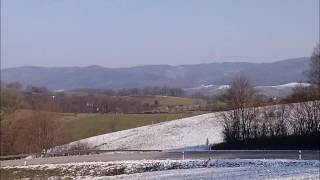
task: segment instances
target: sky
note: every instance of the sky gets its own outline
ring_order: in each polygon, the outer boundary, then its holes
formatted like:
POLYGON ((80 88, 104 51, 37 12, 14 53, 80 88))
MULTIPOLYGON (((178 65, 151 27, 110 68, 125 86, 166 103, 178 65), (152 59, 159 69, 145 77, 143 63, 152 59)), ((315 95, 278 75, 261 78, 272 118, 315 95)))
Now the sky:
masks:
POLYGON ((98 65, 108 67, 126 67, 143 65, 166 64, 173 65, 236 61, 259 62, 268 62, 291 58, 310 56, 314 47, 319 41, 319 0, 178 0, 23 0, 1 0, 1 69, 20 66, 81 66, 98 65))

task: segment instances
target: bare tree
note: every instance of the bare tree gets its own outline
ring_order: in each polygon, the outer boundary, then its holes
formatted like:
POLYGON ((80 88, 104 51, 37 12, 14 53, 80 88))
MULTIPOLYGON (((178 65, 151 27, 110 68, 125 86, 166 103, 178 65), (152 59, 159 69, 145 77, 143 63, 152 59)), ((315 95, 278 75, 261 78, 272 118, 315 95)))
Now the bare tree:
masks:
POLYGON ((225 95, 225 100, 227 104, 232 110, 227 112, 223 113, 222 114, 224 121, 224 129, 225 139, 228 141, 233 141, 242 140, 250 137, 252 130, 253 122, 256 117, 258 112, 257 108, 257 93, 248 78, 242 75, 232 80, 231 86, 228 90, 225 95))
POLYGON ((299 135, 315 134, 319 134, 320 132, 320 101, 305 101, 307 102, 302 102, 298 104, 295 104, 290 123, 292 128, 293 128, 294 134, 299 135))
POLYGON ((17 135, 18 135, 17 130, 20 127, 13 126, 13 123, 9 120, 8 120, 21 106, 21 94, 17 89, 7 88, 1 88, 1 100, 0 121, 1 124, 0 129, 0 143, 1 155, 7 154, 8 152, 12 151, 17 135), (11 131, 11 129, 15 129, 15 131, 11 131))
POLYGON ((291 110, 290 106, 281 104, 283 105, 281 105, 271 106, 263 108, 262 118, 262 122, 259 129, 261 130, 261 137, 272 136, 284 136, 288 135, 288 124, 287 119, 289 118, 291 110))
POLYGON ((57 127, 57 122, 55 119, 53 114, 46 112, 37 112, 34 114, 34 118, 33 120, 35 124, 34 128, 37 138, 35 138, 39 141, 37 143, 39 148, 43 150, 43 149, 46 150, 50 148, 54 145, 55 135, 55 130, 57 127))
MULTIPOLYGON (((1 122, 1 154, 4 155, 11 154, 28 153, 39 152, 50 148, 61 143, 56 140, 62 140, 56 138, 60 136, 61 131, 59 127, 60 123, 55 116, 55 114, 51 112, 42 111, 38 110, 28 111, 24 113, 17 113, 8 119, 1 122)), ((64 139, 69 138, 65 136, 64 139)))
POLYGON ((22 96, 20 91, 16 89, 6 88, 1 88, 1 113, 1 117, 0 121, 7 118, 5 117, 8 116, 13 113, 18 109, 21 107, 22 101, 21 103, 22 96))
POLYGON ((319 86, 320 84, 320 43, 318 43, 316 47, 314 49, 313 53, 311 57, 310 66, 308 74, 309 78, 309 82, 311 83, 319 86))

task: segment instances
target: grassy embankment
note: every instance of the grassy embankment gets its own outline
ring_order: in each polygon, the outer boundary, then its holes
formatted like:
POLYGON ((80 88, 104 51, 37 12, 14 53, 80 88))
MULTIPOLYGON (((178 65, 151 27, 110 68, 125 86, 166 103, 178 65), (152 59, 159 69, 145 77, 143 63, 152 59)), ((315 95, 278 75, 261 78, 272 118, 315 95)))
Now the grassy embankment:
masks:
MULTIPOLYGON (((64 119, 69 119, 65 123, 65 125, 69 131, 71 135, 73 140, 76 140, 92 136, 123 130, 129 129, 161 122, 173 120, 198 115, 204 112, 193 112, 191 113, 181 113, 169 114, 165 113, 161 114, 78 114, 74 117, 70 118, 61 118, 64 119)), ((59 116, 73 116, 73 114, 62 114, 59 116)))

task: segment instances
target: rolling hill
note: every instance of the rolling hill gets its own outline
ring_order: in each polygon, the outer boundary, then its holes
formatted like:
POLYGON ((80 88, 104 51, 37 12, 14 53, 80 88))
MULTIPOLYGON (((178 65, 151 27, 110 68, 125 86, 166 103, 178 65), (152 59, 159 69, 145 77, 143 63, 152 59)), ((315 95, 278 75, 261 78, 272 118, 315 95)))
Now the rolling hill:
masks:
MULTIPOLYGON (((292 82, 290 83, 272 86, 255 86, 255 88, 259 93, 264 95, 267 97, 280 97, 282 98, 287 96, 293 93, 295 89, 296 88, 303 87, 307 87, 311 85, 308 83, 302 83, 292 82)), ((211 96, 217 96, 221 95, 226 92, 226 90, 231 86, 227 85, 200 85, 202 86, 192 88, 188 88, 184 89, 189 95, 196 95, 197 93, 201 93, 202 95, 211 96)))
POLYGON ((223 131, 222 119, 219 113, 210 113, 206 114, 169 121, 159 123, 126 130, 91 137, 74 142, 72 144, 81 143, 87 144, 91 148, 106 150, 111 149, 159 149, 163 150, 178 149, 206 149, 206 140, 214 144, 223 142, 223 138, 222 129, 223 131))
POLYGON ((2 83, 17 82, 27 85, 44 86, 52 90, 64 89, 89 88, 113 88, 111 89, 153 86, 164 86, 186 88, 190 88, 200 86, 204 84, 214 84, 218 85, 229 84, 231 78, 239 74, 245 74, 258 86, 268 86, 304 81, 304 72, 308 69, 309 58, 297 58, 268 63, 227 62, 221 63, 217 63, 175 66, 163 65, 142 66, 127 68, 107 68, 99 66, 77 67, 35 67, 31 66, 11 68, 1 70, 1 79, 2 83))

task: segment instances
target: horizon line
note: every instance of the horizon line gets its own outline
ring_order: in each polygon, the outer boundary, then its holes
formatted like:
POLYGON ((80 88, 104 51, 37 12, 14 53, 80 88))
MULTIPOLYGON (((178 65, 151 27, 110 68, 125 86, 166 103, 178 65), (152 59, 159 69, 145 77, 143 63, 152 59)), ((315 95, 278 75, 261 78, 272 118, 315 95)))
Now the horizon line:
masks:
POLYGON ((76 66, 78 65, 70 66, 55 66, 31 65, 25 65, 8 67, 2 68, 2 65, 1 67, 1 71, 4 70, 8 69, 21 68, 80 68, 97 67, 111 69, 118 69, 135 68, 153 66, 164 66, 177 67, 184 66, 201 65, 216 64, 220 64, 227 63, 225 64, 232 63, 240 63, 259 64, 266 64, 275 63, 283 61, 294 60, 305 58, 311 58, 307 56, 303 56, 301 57, 289 58, 285 59, 275 60, 276 61, 261 62, 241 61, 220 61, 216 62, 200 63, 180 64, 180 65, 160 64, 152 64, 127 66, 119 67, 111 67, 100 65, 94 64, 90 65, 76 66))

